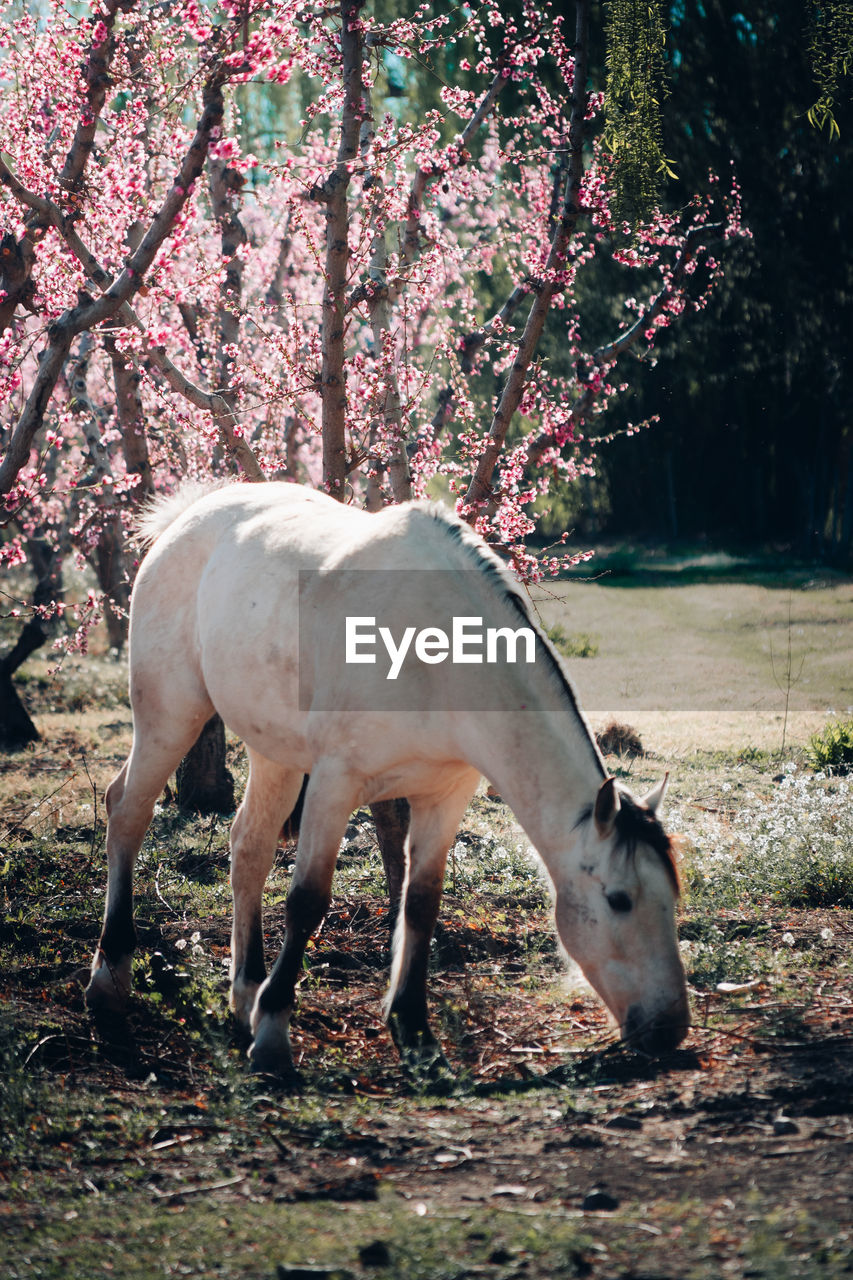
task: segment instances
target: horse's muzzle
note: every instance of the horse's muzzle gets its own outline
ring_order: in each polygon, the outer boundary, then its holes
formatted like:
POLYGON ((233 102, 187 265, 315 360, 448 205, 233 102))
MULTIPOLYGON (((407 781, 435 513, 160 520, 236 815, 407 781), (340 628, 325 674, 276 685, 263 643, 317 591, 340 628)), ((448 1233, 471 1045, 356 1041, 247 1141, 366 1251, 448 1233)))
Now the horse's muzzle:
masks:
POLYGON ((675 1010, 650 1015, 641 1005, 632 1005, 629 1009, 622 1028, 622 1038, 634 1048, 651 1055, 660 1055, 674 1050, 684 1039, 689 1029, 690 1020, 686 1005, 675 1010))

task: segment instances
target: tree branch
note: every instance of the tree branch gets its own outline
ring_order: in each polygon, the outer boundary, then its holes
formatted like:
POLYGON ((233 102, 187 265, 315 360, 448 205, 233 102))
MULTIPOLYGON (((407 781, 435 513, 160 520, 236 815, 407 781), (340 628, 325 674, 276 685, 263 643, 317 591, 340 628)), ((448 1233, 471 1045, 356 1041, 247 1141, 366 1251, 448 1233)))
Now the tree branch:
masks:
POLYGON ((113 334, 107 332, 104 336, 104 345, 111 362, 119 424, 122 436, 122 445, 127 473, 139 475, 139 482, 132 492, 132 501, 136 502, 153 494, 154 490, 152 471, 145 428, 144 412, 140 389, 140 374, 131 361, 119 350, 113 334))
MULTIPOLYGON (((596 397, 598 379, 594 375, 614 366, 625 352, 632 348, 658 316, 664 313, 669 303, 680 291, 689 264, 700 250, 708 247, 707 241, 710 234, 716 235, 724 230, 722 224, 708 224, 689 229, 668 282, 652 300, 632 325, 615 339, 599 347, 590 358, 592 373, 582 391, 573 404, 570 413, 570 422, 576 425, 585 419, 596 397)), ((546 452, 555 445, 551 433, 542 433, 528 446, 527 467, 537 466, 546 452)))
POLYGON ((495 332, 500 332, 511 320, 515 312, 524 300, 538 287, 538 283, 529 278, 513 289, 497 316, 480 327, 464 336, 461 342, 461 370, 466 373, 472 373, 474 365, 473 357, 495 332))
MULTIPOLYGON (((13 432, 9 447, 0 467, 0 496, 9 492, 28 459, 32 442, 44 419, 44 415, 75 336, 116 316, 142 285, 144 276, 173 227, 203 169, 213 129, 219 128, 224 112, 222 88, 228 74, 222 66, 217 66, 210 75, 203 91, 203 109, 195 134, 176 179, 141 242, 118 277, 107 285, 109 278, 82 243, 73 228, 52 203, 27 192, 25 203, 40 202, 53 221, 56 211, 60 220, 59 228, 69 244, 79 246, 84 256, 80 258, 85 269, 105 291, 96 300, 82 293, 77 306, 67 311, 48 328, 49 342, 29 397, 13 432)), ((0 160, 0 179, 22 200, 25 188, 16 180, 10 185, 11 171, 0 160)))
POLYGON ((347 398, 344 343, 347 280, 350 257, 348 199, 352 163, 357 155, 364 94, 362 67, 363 38, 357 18, 365 0, 340 0, 341 38, 344 93, 340 140, 335 169, 323 185, 312 191, 311 196, 326 203, 326 246, 322 311, 321 416, 324 488, 339 501, 345 497, 347 469, 346 445, 347 398))
MULTIPOLYGON (((370 464, 367 489, 368 509, 375 510, 383 505, 381 474, 387 468, 394 500, 399 503, 410 500, 412 496, 411 474, 404 436, 402 402, 396 368, 396 358, 388 360, 383 400, 370 427, 369 456, 370 464), (377 446, 381 436, 381 451, 377 446)), ((377 173, 371 187, 373 206, 372 228, 373 234, 369 272, 372 288, 367 301, 376 362, 387 360, 386 348, 395 341, 392 336, 392 311, 387 284, 388 253, 382 209, 385 187, 381 173, 377 173)), ((369 165, 375 134, 370 89, 364 86, 365 114, 361 129, 361 149, 364 162, 369 165)))
MULTIPOLYGON (((110 82, 109 68, 113 52, 113 28, 118 11, 130 11, 136 0, 106 0, 100 18, 106 30, 106 38, 99 43, 91 45, 83 79, 86 85, 85 106, 58 180, 69 194, 76 194, 82 186, 85 169, 93 148, 96 130, 110 82)), ((12 324, 18 304, 32 311, 32 298, 35 291, 31 276, 35 260, 35 246, 49 220, 45 221, 45 211, 30 206, 33 210, 20 241, 16 242, 12 236, 4 237, 2 263, 0 267, 0 288, 6 294, 0 305, 0 335, 12 324)), ((0 181, 6 182, 5 176, 0 172, 0 181)))
POLYGON ((532 304, 510 373, 503 390, 482 452, 464 500, 464 509, 471 522, 492 497, 492 479, 495 467, 504 445, 510 422, 520 403, 529 369, 544 327, 546 317, 557 286, 553 278, 565 265, 568 249, 580 212, 580 191, 583 174, 583 150, 587 101, 589 0, 576 0, 576 27, 574 76, 569 134, 569 159, 565 193, 561 215, 553 236, 543 275, 543 283, 532 304))
POLYGON ((226 161, 208 159, 208 178, 214 216, 220 229, 222 259, 225 264, 225 274, 220 286, 220 303, 218 311, 219 337, 220 344, 218 377, 222 395, 233 408, 237 400, 231 386, 234 357, 230 350, 238 344, 240 323, 238 311, 242 295, 243 264, 238 251, 247 242, 248 238, 234 203, 234 196, 243 186, 243 176, 228 167, 226 161))

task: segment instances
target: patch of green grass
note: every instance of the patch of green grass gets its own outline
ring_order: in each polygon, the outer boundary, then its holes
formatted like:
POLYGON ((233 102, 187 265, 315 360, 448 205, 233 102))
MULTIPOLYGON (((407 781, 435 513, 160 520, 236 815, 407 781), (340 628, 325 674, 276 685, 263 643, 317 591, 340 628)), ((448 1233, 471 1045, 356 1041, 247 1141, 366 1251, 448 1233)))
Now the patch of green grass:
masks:
POLYGON ((681 946, 682 958, 690 985, 698 990, 712 990, 721 982, 741 983, 751 981, 765 973, 771 962, 766 950, 756 943, 755 938, 732 938, 718 922, 708 916, 691 920, 688 928, 683 928, 681 946))
POLYGON ((853 767, 853 719, 845 721, 838 720, 828 723, 824 729, 812 736, 806 749, 806 755, 810 764, 817 770, 835 774, 848 773, 853 767))
POLYGON ((4 1258, 8 1280, 92 1280, 119 1275, 125 1280, 147 1280, 171 1275, 238 1280, 271 1280, 293 1268, 315 1269, 335 1280, 382 1274, 414 1280, 458 1280, 473 1275, 559 1277, 563 1280, 598 1274, 634 1274, 614 1263, 629 1256, 648 1264, 641 1269, 657 1274, 663 1264, 657 1238, 677 1240, 678 1257, 691 1257, 689 1275, 697 1280, 718 1280, 724 1256, 721 1241, 743 1261, 743 1273, 767 1280, 841 1280, 853 1260, 850 1242, 837 1223, 826 1221, 823 1244, 815 1251, 808 1222, 785 1213, 761 1214, 759 1204, 736 1244, 722 1209, 694 1200, 662 1198, 641 1211, 657 1232, 638 1258, 636 1205, 626 1206, 610 1216, 578 1221, 576 1213, 559 1201, 505 1207, 498 1199, 452 1205, 400 1194, 399 1190, 380 1183, 376 1200, 291 1202, 277 1191, 276 1160, 255 1167, 244 1159, 206 1181, 130 1178, 127 1187, 100 1191, 91 1179, 17 1215, 7 1224, 4 1258), (385 1265, 371 1265, 362 1251, 379 1242, 385 1265))
POLYGON ((9 1012, 5 1010, 0 1015, 0 1130, 3 1134, 8 1158, 18 1161, 24 1157, 28 1146, 30 1119, 43 1102, 45 1092, 41 1080, 26 1069, 25 1061, 27 1050, 26 1041, 22 1040, 20 1029, 14 1025, 9 1012))
MULTIPOLYGON (((406 1203, 385 1192, 376 1203, 276 1203, 273 1197, 255 1197, 252 1177, 245 1179, 249 1194, 241 1205, 217 1204, 216 1193, 161 1200, 141 1195, 134 1200, 132 1213, 122 1198, 105 1205, 104 1198, 90 1196, 59 1205, 60 1213, 39 1213, 17 1226, 12 1251, 5 1256, 9 1280, 92 1280, 121 1274, 122 1280, 142 1280, 171 1275, 273 1280, 279 1268, 313 1268, 343 1277, 378 1273, 361 1267, 359 1251, 378 1240, 385 1245, 389 1262, 383 1273, 412 1280, 455 1280, 489 1265, 489 1259, 499 1255, 516 1270, 536 1265, 536 1274, 568 1276, 588 1274, 580 1263, 590 1242, 589 1233, 554 1207, 548 1216, 548 1231, 495 1208, 473 1207, 458 1212, 430 1210, 420 1202, 406 1203)), ((497 1276, 508 1273, 492 1261, 489 1270, 497 1276)), ((269 1191, 259 1175, 256 1189, 269 1191)))
POLYGON ((584 658, 598 656, 599 646, 596 640, 587 633, 578 633, 572 634, 566 631, 562 624, 558 622, 546 628, 546 634, 551 642, 562 655, 569 658, 584 658))

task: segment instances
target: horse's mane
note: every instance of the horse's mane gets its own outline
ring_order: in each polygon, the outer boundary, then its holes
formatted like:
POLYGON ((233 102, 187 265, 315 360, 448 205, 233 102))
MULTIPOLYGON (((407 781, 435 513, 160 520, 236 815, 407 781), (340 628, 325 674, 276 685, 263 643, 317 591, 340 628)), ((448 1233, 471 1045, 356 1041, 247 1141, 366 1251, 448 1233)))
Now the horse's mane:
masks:
POLYGON ((624 847, 629 856, 635 855, 637 844, 641 842, 649 846, 662 862, 677 896, 681 893, 681 881, 673 841, 652 811, 639 803, 628 793, 619 789, 620 808, 616 816, 615 825, 618 843, 624 847))
MULTIPOLYGON (((438 504, 431 504, 429 510, 433 517, 491 582, 502 599, 536 635, 537 654, 543 655, 549 676, 559 691, 568 701, 578 719, 585 725, 585 719, 579 705, 573 685, 560 657, 531 613, 528 602, 519 590, 518 582, 507 566, 471 528, 438 504)), ((592 746, 601 769, 602 780, 607 776, 604 763, 596 744, 590 734, 592 746)))
MULTIPOLYGON (((509 569, 473 530, 436 503, 430 509, 432 516, 464 550, 470 558, 492 582, 504 600, 536 634, 537 650, 546 658, 547 668, 552 679, 565 696, 578 718, 585 723, 573 686, 560 657, 531 615, 528 605, 509 569)), ((673 842, 651 810, 640 804, 627 792, 619 789, 620 807, 616 819, 617 842, 631 856, 635 855, 637 844, 641 842, 649 846, 662 862, 677 895, 681 892, 680 877, 673 842)), ((591 744, 601 767, 603 779, 607 777, 607 771, 597 745, 590 734, 591 744)))

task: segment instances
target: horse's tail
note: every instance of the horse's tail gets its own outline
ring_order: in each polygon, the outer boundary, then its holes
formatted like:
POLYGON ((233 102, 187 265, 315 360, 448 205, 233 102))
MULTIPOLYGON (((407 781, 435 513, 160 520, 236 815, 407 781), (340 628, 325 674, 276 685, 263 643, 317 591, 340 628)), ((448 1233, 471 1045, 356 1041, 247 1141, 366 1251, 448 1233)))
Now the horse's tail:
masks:
POLYGON ((133 541, 141 548, 148 548, 189 507, 206 494, 222 486, 222 481, 207 481, 189 480, 184 482, 172 493, 159 495, 150 500, 139 512, 134 521, 133 541))

